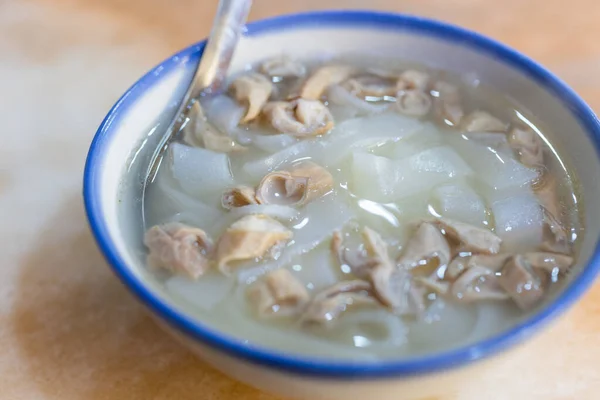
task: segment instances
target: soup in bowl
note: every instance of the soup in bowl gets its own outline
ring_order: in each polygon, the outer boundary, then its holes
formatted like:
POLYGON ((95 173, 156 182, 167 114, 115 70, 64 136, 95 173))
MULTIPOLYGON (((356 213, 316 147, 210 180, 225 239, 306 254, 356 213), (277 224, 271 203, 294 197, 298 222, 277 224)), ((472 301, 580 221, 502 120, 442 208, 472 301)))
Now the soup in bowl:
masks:
POLYGON ((340 398, 363 391, 380 397, 415 399, 442 394, 463 382, 470 370, 494 362, 494 358, 470 366, 522 339, 560 313, 580 295, 597 273, 598 220, 584 205, 599 198, 598 120, 585 104, 560 81, 534 62, 495 42, 459 28, 424 19, 371 12, 328 12, 286 16, 250 24, 235 54, 226 92, 195 101, 181 130, 167 139, 163 133, 202 53, 203 43, 186 49, 150 72, 127 92, 105 119, 92 145, 86 168, 84 196, 92 230, 117 275, 142 301, 162 325, 218 368, 252 385, 288 396, 340 398))

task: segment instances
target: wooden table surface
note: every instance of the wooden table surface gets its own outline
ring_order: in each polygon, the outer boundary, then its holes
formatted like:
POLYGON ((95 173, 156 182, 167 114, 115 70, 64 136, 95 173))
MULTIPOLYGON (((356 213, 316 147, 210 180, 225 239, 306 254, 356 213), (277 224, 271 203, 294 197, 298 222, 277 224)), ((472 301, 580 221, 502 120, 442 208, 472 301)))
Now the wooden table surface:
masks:
MULTIPOLYGON (((137 77, 171 53, 206 35, 217 1, 211 0, 0 0, 0 125, 2 137, 0 151, 0 399, 53 400, 147 399, 271 400, 275 398, 235 382, 204 365, 155 326, 107 268, 92 239, 84 217, 81 196, 82 169, 88 145, 105 112, 137 77)), ((496 38, 540 61, 572 85, 597 110, 600 106, 600 0, 394 0, 307 0, 303 1, 255 0, 251 19, 298 11, 328 8, 375 8, 429 16, 459 24, 496 38)), ((473 377, 473 384, 440 400, 513 399, 544 400, 600 399, 600 296, 600 283, 565 317, 485 375, 473 377)))

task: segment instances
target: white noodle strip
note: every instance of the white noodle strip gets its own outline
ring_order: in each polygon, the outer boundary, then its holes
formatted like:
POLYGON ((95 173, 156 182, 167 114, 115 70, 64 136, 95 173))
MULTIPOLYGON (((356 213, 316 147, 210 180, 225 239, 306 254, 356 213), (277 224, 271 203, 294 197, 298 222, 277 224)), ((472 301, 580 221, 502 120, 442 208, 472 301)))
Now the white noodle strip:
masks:
POLYGON ((385 140, 398 140, 413 135, 423 128, 423 123, 417 120, 392 113, 384 114, 362 118, 350 119, 338 125, 327 135, 317 138, 304 140, 281 151, 258 160, 251 161, 245 164, 243 168, 252 178, 259 178, 287 163, 303 158, 310 158, 314 161, 327 166, 334 165, 357 146, 372 145, 385 140))
POLYGON ((235 130, 238 124, 245 112, 245 108, 226 95, 220 95, 201 101, 207 118, 219 131, 232 137, 234 136, 235 130))

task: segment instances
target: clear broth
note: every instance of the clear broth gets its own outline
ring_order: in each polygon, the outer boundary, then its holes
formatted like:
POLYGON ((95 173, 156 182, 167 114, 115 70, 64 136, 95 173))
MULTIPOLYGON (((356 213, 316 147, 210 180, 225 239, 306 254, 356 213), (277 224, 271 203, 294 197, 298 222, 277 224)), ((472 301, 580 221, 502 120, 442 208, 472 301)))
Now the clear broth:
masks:
MULTIPOLYGON (((322 138, 305 139, 305 143, 312 143, 341 134, 359 118, 367 118, 366 130, 374 120, 380 131, 359 133, 362 139, 396 127, 384 124, 401 123, 420 132, 401 138, 390 138, 346 151, 338 147, 319 152, 317 147, 291 155, 268 167, 249 169, 247 165, 258 165, 272 153, 264 150, 281 144, 251 145, 246 153, 230 155, 228 161, 233 181, 224 186, 258 184, 264 173, 283 168, 299 160, 312 159, 327 169, 335 178, 334 192, 300 209, 298 217, 285 223, 294 233, 294 240, 276 260, 251 261, 236 265, 232 277, 211 271, 196 281, 158 271, 155 275, 175 302, 204 323, 248 344, 289 352, 329 358, 376 360, 384 358, 401 358, 452 348, 485 338, 509 328, 525 315, 510 302, 456 303, 432 294, 428 295, 428 308, 421 319, 401 318, 382 308, 349 310, 328 329, 302 330, 294 320, 286 319, 259 320, 245 298, 246 289, 271 268, 286 268, 303 283, 312 295, 338 281, 352 278, 349 269, 337 264, 330 253, 329 240, 334 229, 343 229, 350 241, 362 226, 368 226, 378 231, 389 242, 393 257, 400 252, 414 230, 413 223, 424 218, 439 217, 454 212, 446 210, 435 193, 449 184, 475 193, 484 204, 484 209, 475 207, 469 222, 475 225, 496 229, 490 205, 500 198, 526 194, 529 189, 494 190, 483 183, 478 171, 438 183, 393 201, 366 198, 372 191, 355 187, 356 175, 353 171, 353 153, 387 157, 407 157, 432 148, 452 149, 471 167, 470 158, 482 157, 472 151, 467 140, 450 127, 441 125, 430 116, 420 119, 401 117, 394 111, 368 116, 332 104, 336 127, 322 138), (289 256, 286 252, 295 246, 304 246, 306 252, 289 256)), ((568 229, 576 252, 582 228, 575 176, 547 136, 552 137, 535 119, 500 92, 471 79, 417 67, 460 87, 466 112, 482 109, 504 121, 528 125, 541 136, 545 144, 546 169, 557 178, 560 203, 560 218, 568 229)), ((177 221, 202 228, 216 240, 234 220, 220 205, 221 187, 200 193, 187 191, 171 171, 172 159, 169 152, 163 155, 155 180, 147 186, 144 201, 144 229, 171 221, 177 221)), ((235 127, 237 138, 274 133, 262 125, 252 124, 248 127, 235 127)), ((528 244, 508 242, 502 251, 524 251, 528 244)), ((278 83, 280 95, 293 90, 294 82, 283 80, 278 83)), ((405 64, 385 67, 391 70, 402 69, 405 64)), ((180 137, 169 146, 182 145, 180 137)), ((352 142, 339 141, 346 147, 352 142)), ((357 60, 343 60, 357 65, 357 60)), ((302 142, 294 141, 292 147, 302 142)))

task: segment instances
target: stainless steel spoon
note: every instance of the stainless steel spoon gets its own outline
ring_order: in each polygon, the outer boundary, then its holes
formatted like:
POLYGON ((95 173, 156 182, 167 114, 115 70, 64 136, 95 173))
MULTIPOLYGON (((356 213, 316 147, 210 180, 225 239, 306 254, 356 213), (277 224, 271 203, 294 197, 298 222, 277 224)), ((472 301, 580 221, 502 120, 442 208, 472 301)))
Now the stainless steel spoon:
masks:
POLYGON ((227 74, 232 56, 245 24, 250 8, 252 0, 220 0, 217 12, 211 32, 197 70, 191 84, 187 94, 188 100, 197 98, 203 90, 208 94, 219 92, 224 79, 227 74))
POLYGON ((194 101, 202 95, 207 96, 218 94, 222 89, 223 82, 227 74, 234 51, 241 35, 250 10, 252 0, 220 0, 211 31, 201 58, 198 62, 194 75, 181 101, 177 111, 167 129, 160 144, 152 157, 154 161, 150 163, 147 175, 146 182, 152 181, 159 164, 158 159, 172 137, 177 134, 187 119, 187 115, 194 101))

